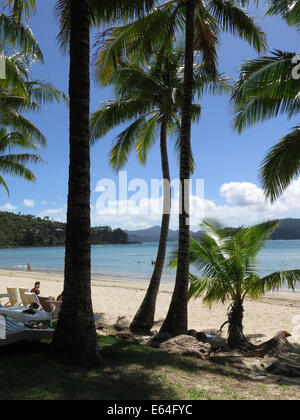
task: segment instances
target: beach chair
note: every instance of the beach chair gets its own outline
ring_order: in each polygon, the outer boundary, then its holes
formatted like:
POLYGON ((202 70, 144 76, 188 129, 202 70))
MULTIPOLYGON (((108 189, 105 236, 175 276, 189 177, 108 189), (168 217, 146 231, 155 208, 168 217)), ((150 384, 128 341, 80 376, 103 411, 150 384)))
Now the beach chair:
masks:
POLYGON ((24 292, 24 297, 26 300, 28 305, 27 306, 35 307, 37 305, 36 309, 37 309, 41 308, 41 304, 39 300, 39 299, 35 293, 24 292))
POLYGON ((62 302, 60 301, 54 301, 48 300, 49 305, 53 305, 55 308, 53 312, 52 313, 52 319, 54 320, 58 319, 59 313, 61 309, 62 302))
POLYGON ((23 324, 15 321, 7 317, 2 316, 4 317, 0 317, 0 347, 19 342, 24 341, 32 341, 51 340, 54 334, 54 330, 49 328, 45 329, 32 329, 27 327, 23 324))
POLYGON ((55 310, 55 306, 50 304, 49 302, 49 298, 47 297, 39 297, 39 299, 41 306, 44 311, 52 314, 55 310))
POLYGON ((21 302, 20 301, 18 292, 17 288, 9 287, 7 287, 7 293, 12 296, 8 297, 9 301, 5 306, 5 307, 14 306, 21 306, 21 302))
POLYGON ((21 298, 22 305, 26 307, 29 306, 28 299, 27 301, 27 296, 24 294, 29 293, 29 289, 27 288, 19 288, 18 291, 19 289, 20 300, 21 298))

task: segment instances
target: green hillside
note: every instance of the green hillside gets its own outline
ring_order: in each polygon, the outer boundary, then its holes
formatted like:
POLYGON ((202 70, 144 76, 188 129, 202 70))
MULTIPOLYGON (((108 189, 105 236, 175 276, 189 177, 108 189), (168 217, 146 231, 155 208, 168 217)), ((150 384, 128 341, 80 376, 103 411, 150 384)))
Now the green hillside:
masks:
MULTIPOLYGON (((63 246, 65 242, 65 237, 66 225, 67 224, 51 220, 47 217, 41 218, 30 215, 15 214, 7 212, 0 212, 0 247, 27 247, 50 246, 63 246)), ((128 235, 120 229, 113 230, 109 227, 96 227, 92 228, 92 244, 122 244, 127 243, 128 235)))

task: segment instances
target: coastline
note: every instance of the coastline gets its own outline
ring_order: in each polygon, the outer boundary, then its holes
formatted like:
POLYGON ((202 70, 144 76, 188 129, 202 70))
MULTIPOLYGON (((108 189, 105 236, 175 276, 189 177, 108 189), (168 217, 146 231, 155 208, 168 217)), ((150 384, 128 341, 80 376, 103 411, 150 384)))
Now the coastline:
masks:
MULTIPOLYGON (((286 330, 293 334, 290 341, 300 345, 300 331, 296 329, 295 319, 300 324, 300 293, 294 293, 277 292, 268 295, 256 301, 248 299, 245 303, 245 317, 244 322, 246 335, 250 336, 253 342, 260 342, 273 336, 280 330, 286 330)), ((117 277, 99 278, 92 277, 92 293, 94 312, 100 314, 106 324, 115 324, 119 319, 123 319, 130 323, 138 308, 143 298, 148 285, 146 281, 121 280, 117 277)), ((35 281, 41 281, 41 291, 43 296, 58 296, 63 288, 63 274, 61 273, 15 271, 0 269, 0 293, 5 293, 8 286, 32 288, 35 281)), ((217 304, 210 308, 204 305, 201 300, 192 300, 189 304, 189 328, 205 331, 217 330, 227 318, 227 305, 217 304)), ((155 322, 155 329, 159 329, 167 313, 173 292, 173 284, 163 283, 159 292, 155 322)))

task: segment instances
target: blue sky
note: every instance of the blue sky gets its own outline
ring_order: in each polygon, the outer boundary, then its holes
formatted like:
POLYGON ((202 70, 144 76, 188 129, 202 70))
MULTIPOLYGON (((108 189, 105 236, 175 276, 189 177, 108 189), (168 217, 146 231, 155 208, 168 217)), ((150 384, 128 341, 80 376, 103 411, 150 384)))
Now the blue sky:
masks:
MULTIPOLYGON (((201 100, 203 111, 200 123, 193 127, 193 149, 197 166, 194 178, 203 178, 205 183, 205 195, 202 201, 205 211, 205 216, 217 216, 232 225, 250 222, 272 217, 299 216, 300 212, 300 181, 296 180, 281 200, 272 207, 264 202, 257 175, 259 166, 267 150, 279 139, 298 123, 296 119, 288 121, 285 117, 279 117, 247 130, 241 136, 233 131, 228 97, 206 97, 201 100)), ((48 147, 40 152, 47 163, 34 168, 38 182, 33 184, 14 178, 7 179, 11 194, 9 198, 3 189, 0 196, 0 209, 45 216, 59 220, 65 220, 68 172, 68 109, 63 105, 48 105, 40 113, 30 117, 47 137, 48 147)), ((45 57, 45 65, 33 65, 33 77, 52 82, 55 86, 66 92, 68 91, 68 58, 60 52, 55 39, 58 28, 54 13, 54 1, 40 1, 37 15, 32 18, 29 23, 41 47, 45 57)), ((119 179, 108 165, 108 154, 113 138, 121 129, 116 129, 92 149, 92 220, 94 225, 108 225, 131 229, 142 228, 158 224, 161 217, 148 215, 138 210, 133 214, 124 216, 109 214, 101 215, 96 210, 96 203, 102 193, 95 191, 98 181, 104 178, 119 179)), ((263 9, 254 11, 258 23, 266 30, 269 48, 300 52, 299 37, 294 29, 289 27, 279 18, 265 18, 263 9)), ((236 79, 238 72, 238 68, 242 61, 258 56, 245 42, 235 39, 229 35, 224 35, 219 51, 220 63, 220 70, 236 79)), ((161 177, 159 149, 157 145, 150 153, 146 167, 139 166, 135 156, 131 157, 126 168, 129 180, 140 177, 150 183, 151 178, 161 177)), ((111 97, 111 91, 92 85, 91 100, 91 111, 95 110, 102 102, 111 97)), ((178 178, 179 168, 170 145, 171 174, 173 178, 178 178)), ((192 226, 197 225, 200 213, 195 212, 192 216, 192 226)), ((172 227, 177 228, 177 217, 172 217, 172 227)))

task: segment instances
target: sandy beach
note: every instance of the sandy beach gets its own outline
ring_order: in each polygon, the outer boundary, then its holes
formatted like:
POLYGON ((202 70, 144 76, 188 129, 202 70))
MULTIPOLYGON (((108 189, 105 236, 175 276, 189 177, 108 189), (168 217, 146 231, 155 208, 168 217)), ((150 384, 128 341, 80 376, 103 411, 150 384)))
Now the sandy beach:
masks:
MULTIPOLYGON (((293 336, 289 341, 300 344, 300 327, 300 293, 274 293, 257 301, 247 300, 245 304, 245 333, 250 336, 253 341, 263 341, 281 330, 288 330, 293 336)), ((141 282, 127 282, 110 279, 97 280, 93 279, 92 284, 92 291, 94 312, 102 314, 104 322, 108 324, 115 324, 120 317, 124 317, 130 322, 142 300, 148 284, 141 282)), ((63 288, 63 275, 59 274, 36 272, 29 273, 5 270, 0 270, 0 293, 6 293, 6 286, 32 288, 35 281, 41 281, 41 292, 43 296, 56 296, 60 294, 63 288)), ((201 300, 192 300, 189 305, 189 327, 198 330, 214 330, 219 328, 226 319, 227 305, 215 304, 211 309, 204 305, 201 300)), ((169 284, 162 284, 158 300, 155 329, 159 328, 167 312, 171 298, 173 286, 169 284)))

